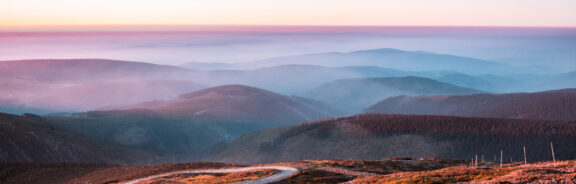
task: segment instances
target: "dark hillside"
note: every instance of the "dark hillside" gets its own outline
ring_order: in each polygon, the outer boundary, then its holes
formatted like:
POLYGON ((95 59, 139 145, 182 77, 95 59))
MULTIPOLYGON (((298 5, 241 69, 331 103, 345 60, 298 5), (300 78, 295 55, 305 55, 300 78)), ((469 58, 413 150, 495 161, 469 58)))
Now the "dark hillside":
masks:
POLYGON ((425 96, 417 97, 401 96, 388 98, 368 108, 365 112, 370 113, 403 114, 424 114, 447 115, 482 117, 507 118, 524 119, 551 120, 576 120, 576 89, 564 89, 559 90, 530 93, 492 94, 459 95, 445 96, 425 96))
POLYGON ((217 154, 208 160, 214 160, 243 163, 274 162, 308 159, 378 159, 394 157, 432 157, 455 158, 471 158, 477 154, 491 160, 503 150, 505 159, 522 160, 522 147, 527 146, 529 160, 551 160, 550 147, 550 141, 555 144, 556 158, 565 159, 575 159, 576 149, 572 145, 576 144, 576 122, 554 121, 543 121, 512 119, 476 118, 441 116, 394 115, 366 114, 356 116, 331 119, 294 126, 263 130, 240 137, 229 144, 217 154))

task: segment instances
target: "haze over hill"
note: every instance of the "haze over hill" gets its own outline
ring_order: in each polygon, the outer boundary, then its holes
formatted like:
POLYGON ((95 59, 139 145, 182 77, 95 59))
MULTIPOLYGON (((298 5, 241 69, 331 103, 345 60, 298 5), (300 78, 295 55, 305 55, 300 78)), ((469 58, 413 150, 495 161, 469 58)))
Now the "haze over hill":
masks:
POLYGON ((40 60, 26 60, 4 61, 0 61, 0 79, 4 82, 12 81, 17 82, 50 83, 75 83, 98 82, 114 80, 122 80, 126 81, 135 80, 151 80, 172 79, 180 77, 190 70, 180 68, 172 66, 152 64, 148 63, 124 61, 101 59, 42 59, 40 60))
POLYGON ((417 51, 405 51, 396 49, 385 48, 381 49, 365 50, 344 53, 337 52, 329 53, 323 53, 295 56, 281 57, 268 59, 256 62, 256 64, 265 66, 285 64, 311 64, 327 66, 376 66, 395 69, 413 71, 435 70, 448 71, 458 71, 466 73, 475 74, 495 73, 512 72, 512 67, 505 64, 485 60, 448 55, 417 51))
POLYGON ((225 141, 229 141, 241 135, 260 129, 315 120, 338 115, 339 111, 329 106, 316 101, 299 97, 287 97, 268 91, 243 85, 227 85, 209 88, 194 92, 184 94, 173 100, 151 102, 120 106, 109 107, 117 110, 90 111, 84 114, 60 117, 56 116, 48 117, 54 125, 71 132, 86 136, 106 143, 122 145, 144 152, 153 156, 155 162, 193 161, 199 159, 209 147, 225 141))
POLYGON ((79 112, 107 106, 154 100, 161 100, 173 98, 183 93, 205 88, 207 85, 193 82, 186 80, 194 71, 177 67, 137 62, 97 59, 49 59, 45 60, 30 60, 4 61, 0 62, 0 84, 2 88, 0 92, 0 105, 11 109, 11 112, 58 112, 62 111, 79 112), (41 111, 33 109, 45 109, 41 111))
POLYGON ((2 40, 0 60, 63 58, 108 58, 113 59, 175 65, 193 61, 208 63, 239 63, 260 60, 273 57, 319 53, 339 52, 343 53, 380 48, 393 48, 412 51, 422 51, 475 58, 506 63, 513 65, 536 65, 529 72, 547 73, 551 67, 553 72, 566 72, 576 68, 573 58, 576 45, 574 34, 576 29, 564 27, 470 27, 384 26, 227 26, 111 26, 113 27, 98 26, 94 27, 65 28, 43 31, 31 31, 7 30, 0 35, 2 40), (124 27, 129 30, 121 31, 124 27))
POLYGON ((355 116, 337 118, 291 126, 263 130, 242 136, 225 145, 220 145, 213 154, 209 155, 205 160, 238 163, 280 162, 301 160, 366 159, 370 160, 394 157, 413 157, 470 158, 483 155, 490 159, 503 150, 504 156, 516 160, 522 159, 522 146, 526 146, 527 150, 534 150, 527 152, 528 160, 536 160, 549 159, 550 155, 546 150, 550 148, 550 141, 563 149, 556 151, 556 159, 575 159, 576 148, 572 147, 576 142, 576 124, 569 122, 561 122, 507 119, 473 118, 442 116, 390 115, 372 114, 364 114, 355 116))
MULTIPOLYGON (((341 79, 358 78, 391 77, 400 77, 413 76, 429 78, 439 81, 466 87, 495 92, 516 90, 517 87, 524 85, 520 81, 522 78, 515 80, 508 77, 501 76, 497 79, 487 78, 483 78, 483 76, 475 76, 453 71, 406 71, 374 66, 356 66, 334 67, 328 67, 316 65, 309 65, 291 64, 289 65, 281 65, 256 69, 240 70, 218 70, 206 71, 202 77, 194 77, 203 83, 220 85, 225 84, 242 84, 271 90, 279 93, 288 94, 301 94, 312 88, 314 88, 326 83, 341 79)), ((530 86, 531 90, 537 87, 530 86)))
POLYGON ((405 96, 392 97, 381 101, 364 111, 370 113, 405 114, 426 114, 447 115, 502 118, 531 119, 548 120, 567 120, 572 121, 576 120, 576 89, 565 89, 559 90, 530 93, 490 94, 430 96, 413 97, 405 96))
POLYGON ((206 88, 209 86, 197 83, 188 81, 165 80, 163 81, 136 81, 114 82, 107 82, 91 83, 67 86, 44 91, 38 98, 27 103, 28 106, 39 107, 64 111, 84 111, 116 105, 120 105, 155 100, 167 100, 177 97, 181 94, 206 88))
MULTIPOLYGON (((55 111, 84 110, 118 103, 105 103, 97 95, 93 97, 89 95, 82 100, 88 100, 83 105, 79 105, 80 101, 66 103, 67 100, 62 100, 57 96, 68 92, 72 96, 80 96, 73 91, 83 91, 79 88, 87 88, 91 85, 97 87, 104 83, 127 82, 170 81, 176 80, 194 82, 211 86, 230 84, 240 84, 253 86, 288 95, 295 94, 300 94, 320 85, 340 79, 374 77, 396 77, 415 76, 429 78, 443 82, 490 92, 504 92, 533 91, 574 87, 572 80, 574 76, 568 73, 549 75, 524 74, 520 75, 472 75, 466 74, 461 71, 435 71, 435 68, 427 68, 423 71, 406 71, 389 68, 361 65, 380 63, 380 54, 375 54, 374 58, 369 54, 361 54, 357 57, 367 57, 366 62, 350 63, 356 65, 341 67, 329 67, 313 65, 295 65, 291 63, 301 63, 300 60, 277 62, 271 61, 266 63, 272 67, 244 70, 222 70, 200 71, 171 66, 125 61, 97 59, 56 59, 4 61, 0 62, 0 84, 3 88, 0 92, 0 101, 11 101, 10 104, 0 104, 2 106, 9 106, 13 109, 46 109, 55 111), (54 102, 59 104, 46 104, 54 102), (281 65, 286 63, 290 65, 281 65)), ((381 50, 360 51, 342 55, 356 55, 360 53, 399 53, 413 62, 425 62, 417 57, 423 53, 386 49, 381 50)), ((142 90, 137 96, 142 96, 142 101, 171 98, 175 95, 170 91, 169 95, 158 95, 153 98, 143 98, 151 95, 142 90)), ((109 89, 109 94, 123 91, 127 89, 112 85, 100 87, 109 89)), ((466 65, 468 59, 458 60, 453 61, 466 65)), ((123 100, 119 103, 134 103, 136 100, 123 100)), ((322 62, 311 62, 307 64, 315 64, 322 65, 322 62)), ((191 88, 190 91, 174 91, 184 93, 196 90, 191 88)), ((430 59, 429 63, 437 63, 430 59)), ((427 53, 423 55, 437 55, 427 53)), ((471 63, 481 62, 475 60, 471 63)))
POLYGON ((397 78, 369 78, 343 79, 328 83, 315 88, 305 93, 304 96, 321 101, 325 102, 331 105, 345 109, 350 113, 357 113, 382 100, 391 96, 406 95, 427 95, 450 94, 467 94, 484 93, 481 91, 457 86, 425 78, 415 77, 401 77, 397 78))
POLYGON ((224 85, 201 90, 194 92, 183 94, 177 99, 166 101, 157 101, 153 103, 134 104, 134 105, 119 106, 119 110, 96 112, 90 112, 93 114, 122 113, 122 111, 139 110, 148 114, 174 119, 188 119, 231 122, 246 123, 283 124, 288 124, 314 120, 331 116, 338 115, 339 112, 333 108, 324 108, 329 106, 318 106, 319 103, 307 103, 311 101, 300 98, 290 97, 283 96, 269 91, 247 86, 239 85, 224 85))
POLYGON ((74 184, 249 183, 268 184, 323 183, 576 183, 576 0, 511 0, 459 1, 453 0, 361 1, 305 0, 276 1, 264 0, 157 1, 151 0, 0 0, 0 184, 74 184))

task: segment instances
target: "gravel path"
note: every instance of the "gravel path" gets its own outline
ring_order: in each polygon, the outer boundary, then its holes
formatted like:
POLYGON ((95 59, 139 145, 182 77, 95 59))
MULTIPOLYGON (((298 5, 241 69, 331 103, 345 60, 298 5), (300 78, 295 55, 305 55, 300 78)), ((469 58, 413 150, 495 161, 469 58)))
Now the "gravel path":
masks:
POLYGON ((255 180, 245 181, 236 184, 263 184, 280 181, 284 179, 288 178, 295 174, 299 171, 298 169, 293 167, 279 166, 259 166, 257 167, 232 168, 228 169, 217 169, 197 170, 193 170, 179 171, 160 174, 146 177, 137 179, 130 181, 122 183, 125 184, 135 184, 146 181, 162 177, 164 177, 176 174, 200 173, 221 173, 242 172, 251 170, 266 169, 272 169, 282 171, 276 174, 266 177, 255 180))

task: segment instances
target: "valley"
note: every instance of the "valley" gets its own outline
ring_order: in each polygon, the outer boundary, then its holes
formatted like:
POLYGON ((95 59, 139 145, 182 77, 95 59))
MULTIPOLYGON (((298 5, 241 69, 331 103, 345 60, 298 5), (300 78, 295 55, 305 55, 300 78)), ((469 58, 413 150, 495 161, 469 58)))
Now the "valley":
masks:
MULTIPOLYGON (((475 28, 321 27, 301 32, 280 27, 257 31, 250 27, 240 32, 219 28, 190 31, 163 31, 28 32, 0 33, 0 41, 7 40, 16 45, 0 53, 11 53, 32 43, 59 40, 51 57, 37 57, 48 53, 40 50, 27 51, 17 57, 0 61, 0 183, 31 184, 120 183, 149 184, 172 183, 346 183, 575 183, 576 176, 576 70, 570 60, 573 29, 547 28, 475 28), (511 51, 511 46, 526 42, 526 46, 511 51), (80 57, 64 57, 71 51, 76 51, 80 57), (421 50, 419 41, 428 41, 421 50), (543 55, 537 56, 522 49, 543 55)), ((0 42, 0 50, 7 46, 0 42)))

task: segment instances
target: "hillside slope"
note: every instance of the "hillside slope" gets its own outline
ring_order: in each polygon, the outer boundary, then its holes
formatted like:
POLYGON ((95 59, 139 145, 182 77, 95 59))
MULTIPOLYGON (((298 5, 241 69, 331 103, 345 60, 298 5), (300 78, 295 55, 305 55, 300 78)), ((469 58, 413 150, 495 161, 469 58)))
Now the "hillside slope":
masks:
POLYGON ((522 159, 522 146, 526 146, 528 159, 532 161, 549 159, 550 142, 554 142, 557 159, 575 159, 576 149, 572 145, 576 144, 576 124, 572 122, 557 122, 507 119, 471 118, 463 117, 366 114, 325 120, 293 126, 262 130, 238 138, 226 145, 215 150, 206 160, 242 163, 278 162, 317 159, 378 159, 394 157, 430 157, 453 158, 471 158, 475 155, 483 155, 490 159, 502 150, 507 158, 518 160, 522 159))
POLYGON ((366 110, 365 112, 372 113, 403 114, 427 114, 448 115, 505 118, 529 119, 548 120, 576 120, 576 89, 566 89, 562 90, 558 90, 533 93, 490 94, 463 95, 445 96, 429 96, 415 97, 401 96, 389 98, 379 102, 366 110))
POLYGON ((54 125, 46 119, 33 115, 19 116, 8 114, 0 113, 0 162, 22 162, 55 163, 67 162, 80 163, 132 163, 138 160, 144 160, 148 157, 144 154, 125 148, 113 145, 106 145, 84 136, 72 133, 54 125))
POLYGON ((119 110, 105 111, 99 111, 89 112, 93 115, 102 114, 111 114, 135 112, 140 111, 153 116, 175 119, 188 119, 224 122, 253 123, 276 124, 276 125, 296 123, 334 116, 340 114, 333 109, 320 103, 295 97, 288 97, 265 90, 242 85, 223 85, 181 95, 177 99, 166 101, 158 101, 151 103, 145 103, 121 106, 117 107, 119 110))
POLYGON ((112 107, 117 110, 90 111, 86 113, 67 117, 48 117, 57 125, 69 131, 111 144, 117 144, 133 148, 155 156, 157 162, 193 161, 199 159, 207 148, 222 142, 229 141, 237 137, 256 130, 320 119, 333 116, 339 113, 335 109, 326 105, 312 100, 299 97, 287 97, 257 88, 239 85, 225 85, 206 89, 181 95, 178 99, 166 101, 159 101, 112 107))
POLYGON ((41 60, 26 60, 0 61, 0 79, 7 81, 13 80, 34 82, 39 83, 62 83, 66 82, 71 83, 92 82, 116 80, 135 80, 152 79, 159 80, 179 78, 190 73, 191 70, 170 66, 138 62, 100 59, 45 59, 41 60))
POLYGON ((99 108, 116 105, 128 104, 156 100, 166 100, 178 97, 181 94, 206 88, 209 86, 189 81, 165 80, 163 81, 135 81, 113 82, 102 82, 73 85, 57 88, 50 90, 46 90, 35 99, 27 103, 28 106, 65 111, 80 111, 93 110, 99 108))
POLYGON ((357 113, 382 100, 389 97, 401 95, 427 95, 450 94, 467 94, 482 93, 482 91, 453 85, 426 78, 416 77, 401 77, 395 78, 391 77, 389 78, 369 78, 347 79, 339 80, 325 84, 306 92, 303 96, 321 101, 337 107, 341 107, 351 113, 357 113))

